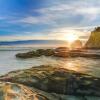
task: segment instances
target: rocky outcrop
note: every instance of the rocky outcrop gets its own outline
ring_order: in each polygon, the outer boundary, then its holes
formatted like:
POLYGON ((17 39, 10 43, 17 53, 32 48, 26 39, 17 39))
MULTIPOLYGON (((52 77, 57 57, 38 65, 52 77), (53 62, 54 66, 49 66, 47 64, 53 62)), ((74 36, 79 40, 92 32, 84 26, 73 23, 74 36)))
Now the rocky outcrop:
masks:
POLYGON ((75 40, 71 45, 70 47, 73 49, 80 49, 84 46, 82 46, 82 42, 79 40, 75 40))
POLYGON ((91 96, 79 96, 65 95, 52 93, 52 94, 39 90, 35 88, 32 88, 32 89, 29 87, 16 83, 4 82, 0 82, 0 100, 73 100, 71 99, 78 100, 92 100, 90 99, 95 100, 100 100, 100 99, 99 97, 91 96))
POLYGON ((91 33, 90 37, 85 46, 85 48, 94 49, 100 49, 100 27, 98 27, 94 29, 91 33))
POLYGON ((54 52, 53 56, 58 57, 68 57, 69 55, 69 48, 65 47, 59 47, 55 49, 54 48, 54 52))
POLYGON ((54 50, 52 49, 39 49, 35 51, 31 51, 26 53, 20 53, 16 54, 16 57, 19 58, 26 58, 39 57, 43 55, 48 56, 52 56, 54 54, 54 50))
MULTIPOLYGON (((71 70, 65 69, 61 67, 47 66, 36 66, 38 67, 33 67, 30 69, 23 70, 19 71, 14 71, 9 73, 5 75, 0 77, 0 80, 3 81, 18 83, 23 84, 30 87, 34 88, 34 87, 43 91, 51 93, 54 93, 66 95, 81 96, 100 96, 100 78, 94 77, 89 75, 76 72, 71 70)), ((66 100, 65 98, 64 100, 66 100)))
POLYGON ((37 49, 36 51, 32 51, 25 53, 20 53, 16 54, 17 59, 18 58, 22 58, 23 59, 36 57, 45 56, 60 57, 64 58, 67 57, 78 57, 93 58, 98 58, 99 59, 100 58, 100 54, 98 54, 91 52, 87 52, 86 50, 78 49, 70 50, 66 47, 57 47, 59 48, 51 49, 37 49))
POLYGON ((0 83, 0 100, 50 100, 54 99, 55 98, 51 97, 52 99, 48 99, 47 97, 43 95, 43 92, 41 95, 41 92, 34 89, 30 89, 29 87, 16 83, 1 82, 0 83))

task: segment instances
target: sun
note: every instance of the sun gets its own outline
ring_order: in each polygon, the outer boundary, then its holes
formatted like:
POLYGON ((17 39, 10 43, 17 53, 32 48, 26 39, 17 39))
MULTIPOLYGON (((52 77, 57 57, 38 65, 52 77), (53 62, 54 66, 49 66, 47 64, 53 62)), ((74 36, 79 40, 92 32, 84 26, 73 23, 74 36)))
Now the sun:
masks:
POLYGON ((66 40, 70 43, 75 42, 73 41, 78 40, 78 36, 76 34, 70 33, 66 35, 66 40))

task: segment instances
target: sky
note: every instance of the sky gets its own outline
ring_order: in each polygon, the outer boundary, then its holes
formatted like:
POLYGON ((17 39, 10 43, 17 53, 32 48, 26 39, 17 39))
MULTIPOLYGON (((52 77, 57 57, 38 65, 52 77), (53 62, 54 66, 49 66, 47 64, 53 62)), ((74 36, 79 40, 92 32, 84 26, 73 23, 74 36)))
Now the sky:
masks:
POLYGON ((78 37, 82 40, 87 40, 90 34, 90 31, 94 29, 96 27, 100 25, 100 0, 0 0, 0 41, 24 40, 41 39, 66 40, 66 38, 67 34, 71 34, 72 33, 77 34, 78 37))

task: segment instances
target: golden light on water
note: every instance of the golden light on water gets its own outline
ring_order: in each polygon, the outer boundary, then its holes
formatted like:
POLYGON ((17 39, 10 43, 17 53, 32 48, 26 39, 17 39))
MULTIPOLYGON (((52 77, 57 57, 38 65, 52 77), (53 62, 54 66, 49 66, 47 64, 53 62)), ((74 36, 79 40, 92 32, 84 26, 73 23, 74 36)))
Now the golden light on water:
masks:
POLYGON ((72 70, 77 72, 86 73, 86 70, 83 66, 82 68, 83 63, 84 62, 82 62, 78 60, 79 61, 70 61, 66 62, 64 68, 70 70, 72 70))
POLYGON ((66 68, 70 70, 78 71, 79 70, 78 66, 74 63, 73 62, 69 62, 66 64, 66 68))

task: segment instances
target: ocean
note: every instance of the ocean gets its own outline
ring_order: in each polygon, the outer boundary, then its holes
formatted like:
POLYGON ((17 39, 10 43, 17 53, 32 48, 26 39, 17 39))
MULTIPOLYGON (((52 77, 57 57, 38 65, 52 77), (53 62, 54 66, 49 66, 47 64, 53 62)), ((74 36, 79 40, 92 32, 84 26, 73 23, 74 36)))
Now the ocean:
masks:
MULTIPOLYGON (((0 75, 3 75, 11 71, 22 69, 27 69, 35 66, 44 65, 51 65, 65 68, 71 70, 75 70, 75 71, 83 73, 88 74, 95 76, 100 77, 100 59, 84 58, 80 57, 76 58, 65 58, 49 57, 41 56, 41 57, 26 59, 19 59, 14 56, 18 53, 25 52, 32 50, 39 49, 37 48, 22 48, 24 47, 19 48, 15 47, 11 48, 10 49, 6 47, 7 48, 0 48, 0 75)), ((94 50, 93 51, 93 52, 100 53, 98 50, 98 52, 94 50)), ((45 48, 43 47, 38 47, 41 48, 45 48)))

